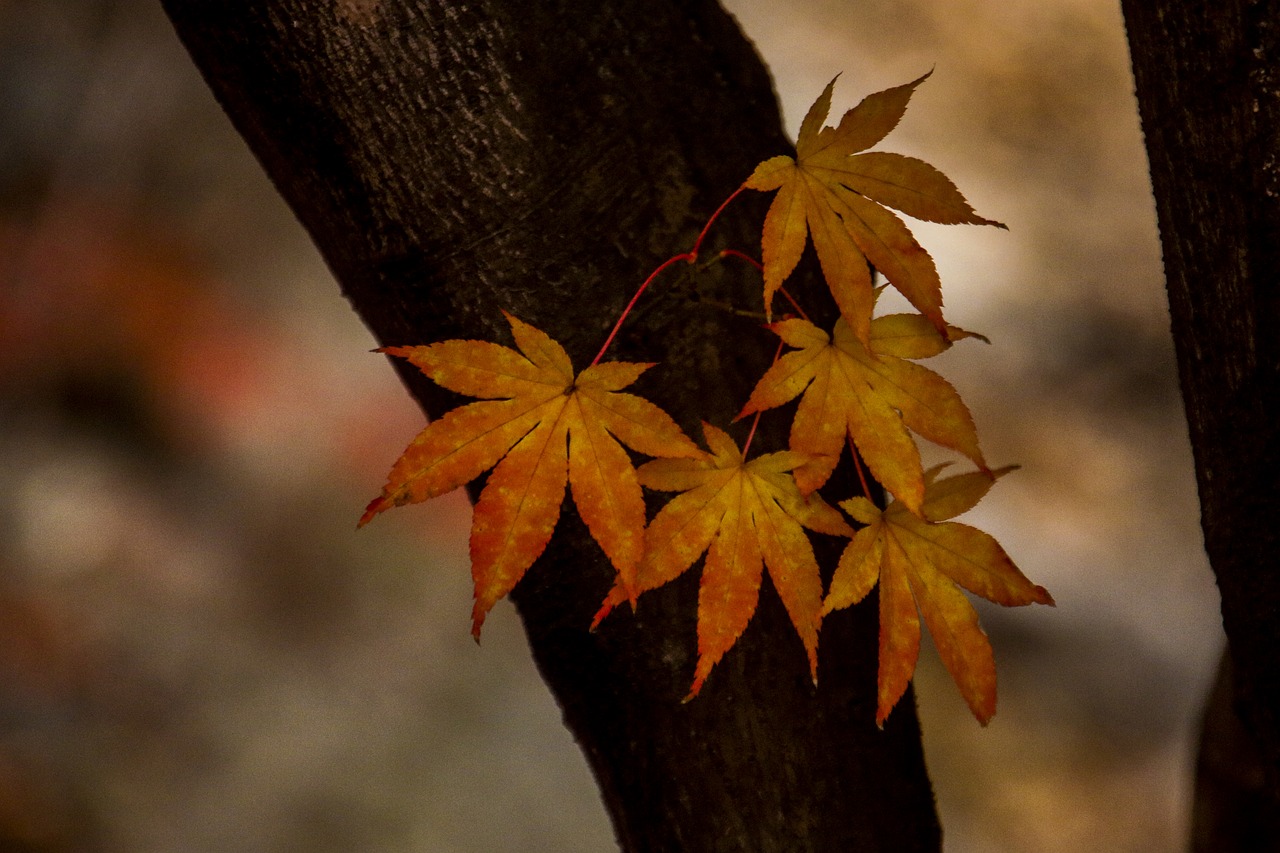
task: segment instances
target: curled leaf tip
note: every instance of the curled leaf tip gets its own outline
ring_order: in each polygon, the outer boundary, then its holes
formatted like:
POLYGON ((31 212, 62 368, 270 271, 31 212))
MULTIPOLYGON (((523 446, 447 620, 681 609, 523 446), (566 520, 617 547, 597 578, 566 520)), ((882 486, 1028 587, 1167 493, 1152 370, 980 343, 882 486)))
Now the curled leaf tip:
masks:
POLYGON ((606 599, 594 616, 589 627, 589 632, 595 632, 601 623, 611 612, 614 607, 614 604, 611 597, 606 599))
POLYGON ((473 608, 473 619, 471 633, 477 645, 480 644, 482 628, 487 616, 495 601, 491 599, 486 603, 485 600, 477 596, 474 601, 473 608))
POLYGON ((386 507, 385 496, 378 496, 369 503, 361 517, 357 523, 357 529, 362 528, 386 507))

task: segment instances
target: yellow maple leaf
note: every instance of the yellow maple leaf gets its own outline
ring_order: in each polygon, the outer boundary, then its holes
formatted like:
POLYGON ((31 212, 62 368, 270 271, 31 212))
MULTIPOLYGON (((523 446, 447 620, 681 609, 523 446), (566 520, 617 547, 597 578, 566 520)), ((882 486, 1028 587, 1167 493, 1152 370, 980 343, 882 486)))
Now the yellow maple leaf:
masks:
POLYGON ((1054 604, 1049 592, 1028 580, 992 536, 965 524, 945 521, 975 506, 997 477, 1012 470, 1012 466, 989 473, 973 472, 934 481, 943 465, 928 471, 922 519, 895 500, 883 511, 859 496, 840 504, 852 517, 866 526, 856 533, 843 553, 823 607, 823 614, 860 602, 878 582, 880 618, 877 724, 882 724, 906 689, 915 669, 920 643, 920 614, 924 618, 941 658, 978 721, 985 725, 996 711, 996 676, 992 649, 975 610, 959 587, 1001 605, 1054 604))
MULTIPOLYGON (((742 634, 754 612, 765 567, 803 643, 816 681, 816 655, 822 598, 821 577, 805 527, 834 535, 852 535, 853 531, 836 510, 816 496, 802 497, 789 472, 804 461, 803 455, 788 451, 763 455, 746 462, 736 443, 724 432, 704 422, 704 431, 712 456, 703 460, 657 459, 639 468, 640 481, 646 488, 682 492, 665 505, 647 528, 645 555, 636 573, 637 589, 642 592, 663 585, 685 572, 705 551, 707 555, 701 580, 698 611, 698 661, 689 697, 696 696, 713 667, 742 634)), ((596 625, 627 596, 619 584, 610 592, 595 620, 596 625)))
MULTIPOLYGON (((802 493, 809 493, 823 485, 833 472, 848 434, 877 480, 914 513, 919 513, 924 496, 923 472, 919 452, 907 429, 965 455, 981 468, 986 468, 970 412, 952 386, 936 373, 905 359, 933 356, 951 346, 950 339, 940 334, 921 315, 897 314, 876 318, 870 326, 870 350, 857 340, 843 318, 837 321, 831 336, 807 320, 789 319, 768 326, 788 345, 797 348, 778 359, 758 382, 739 417, 783 404, 804 393, 791 427, 790 449, 810 455, 811 460, 793 473, 802 493)), ((947 327, 950 338, 980 337, 953 326, 947 327)))
POLYGON ((770 312, 772 297, 800 260, 807 235, 811 234, 823 272, 838 307, 858 338, 867 343, 874 296, 868 261, 941 331, 944 327, 940 281, 932 259, 889 206, 918 219, 947 224, 1003 224, 977 216, 951 180, 933 166, 915 158, 884 152, 859 153, 881 141, 898 124, 915 89, 928 74, 912 82, 871 95, 845 114, 836 128, 822 127, 830 108, 834 78, 802 120, 795 157, 777 156, 759 164, 744 185, 753 190, 778 191, 765 218, 762 240, 765 312, 770 312))
POLYGON ((514 586, 546 547, 558 520, 567 480, 579 512, 594 538, 617 569, 623 590, 634 590, 634 575, 644 551, 645 512, 640 484, 630 458, 619 442, 649 456, 699 458, 706 456, 659 407, 637 396, 619 392, 653 365, 616 362, 591 365, 576 376, 566 351, 545 333, 507 314, 518 350, 484 341, 452 340, 424 346, 389 347, 380 351, 406 358, 441 387, 484 400, 455 409, 427 425, 392 468, 382 494, 371 502, 360 521, 361 526, 386 508, 423 501, 447 493, 494 467, 474 509, 470 546, 475 593, 472 634, 478 636, 487 611, 514 586))

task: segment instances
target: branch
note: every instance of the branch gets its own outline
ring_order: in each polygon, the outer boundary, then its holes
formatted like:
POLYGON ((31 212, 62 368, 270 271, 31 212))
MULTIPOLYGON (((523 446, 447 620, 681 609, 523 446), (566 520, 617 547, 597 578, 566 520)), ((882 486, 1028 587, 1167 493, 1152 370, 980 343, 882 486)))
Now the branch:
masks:
POLYGON ((1274 569, 1280 535, 1280 328, 1280 96, 1280 15, 1275 4, 1230 0, 1206 9, 1174 0, 1124 0, 1123 4, 1161 234, 1173 333, 1198 482, 1206 550, 1218 581, 1238 700, 1247 732, 1255 741, 1268 777, 1272 812, 1280 807, 1280 680, 1275 677, 1275 657, 1280 648, 1280 585, 1274 569))
MULTIPOLYGON (((383 345, 412 344, 457 337, 503 340, 502 307, 554 335, 583 367, 645 272, 697 237, 699 226, 763 157, 787 150, 767 74, 730 17, 712 3, 623 0, 596 4, 403 2, 318 4, 294 0, 164 0, 175 27, 223 107, 319 247, 357 311, 383 345)), ((693 671, 697 581, 677 582, 645 596, 634 618, 620 613, 593 635, 586 630, 614 574, 568 508, 549 549, 513 593, 541 671, 592 766, 624 850, 937 850, 939 833, 910 697, 880 731, 874 727, 876 606, 873 600, 824 624, 820 690, 809 683, 804 653, 776 596, 767 591, 743 640, 720 664, 698 700, 681 705, 693 671)), ((699 417, 728 425, 771 354, 767 336, 754 321, 689 299, 684 288, 658 287, 646 295, 610 350, 614 358, 663 362, 636 385, 696 436, 699 417)), ((717 264, 698 285, 709 302, 747 304, 759 281, 747 265, 717 264)), ((720 220, 711 241, 753 249, 765 200, 746 199, 720 220)), ((447 394, 406 371, 409 389, 431 415, 450 407, 447 394)), ((783 446, 782 429, 761 427, 762 448, 783 446)))

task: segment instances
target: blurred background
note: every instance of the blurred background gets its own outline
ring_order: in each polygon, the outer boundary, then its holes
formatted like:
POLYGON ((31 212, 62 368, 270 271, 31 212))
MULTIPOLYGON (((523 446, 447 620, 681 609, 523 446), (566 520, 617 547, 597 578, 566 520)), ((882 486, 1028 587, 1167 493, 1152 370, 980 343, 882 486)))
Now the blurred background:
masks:
MULTIPOLYGON (((342 298, 316 252, 207 93, 154 0, 0 0, 0 851, 602 851, 616 848, 588 770, 530 662, 516 614, 504 601, 487 622, 483 648, 471 642, 466 503, 459 494, 388 514, 357 534, 353 523, 422 419, 342 298)), ((1190 455, 1173 364, 1153 212, 1118 3, 1108 0, 1013 4, 996 0, 815 0, 794 4, 733 0, 729 5, 772 68, 791 133, 827 80, 841 72, 832 114, 934 68, 885 148, 926 158, 952 177, 980 212, 1011 229, 912 225, 941 268, 950 321, 990 336, 993 346, 967 341, 932 363, 966 396, 992 464, 1022 463, 966 520, 995 534, 1030 577, 1053 591, 1056 610, 980 607, 1000 668, 1000 712, 986 730, 975 723, 930 649, 916 678, 927 751, 950 851, 1163 851, 1183 848, 1199 711, 1223 642, 1216 591, 1202 551, 1190 455)))

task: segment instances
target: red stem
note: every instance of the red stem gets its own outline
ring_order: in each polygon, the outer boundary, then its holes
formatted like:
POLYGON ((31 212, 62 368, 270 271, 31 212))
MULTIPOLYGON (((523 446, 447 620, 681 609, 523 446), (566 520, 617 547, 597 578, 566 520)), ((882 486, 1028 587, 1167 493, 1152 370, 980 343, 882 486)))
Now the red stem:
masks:
POLYGON ((778 291, 782 294, 795 310, 799 316, 807 322, 811 322, 810 319, 792 295, 783 287, 779 287, 778 291))
POLYGON ((626 306, 591 365, 596 365, 601 359, 612 343, 626 318, 634 307, 640 296, 657 276, 668 267, 682 260, 692 264, 696 262, 700 248, 713 223, 725 209, 747 187, 743 185, 736 190, 718 207, 705 224, 692 249, 688 252, 680 254, 666 260, 650 274, 638 289, 626 306))
MULTIPOLYGON (((752 265, 759 271, 763 273, 764 268, 762 263, 751 256, 745 253, 735 249, 725 249, 720 252, 720 257, 735 257, 746 261, 752 265)), ((783 287, 779 287, 778 290, 795 310, 798 316, 807 321, 811 321, 794 297, 783 287)))
POLYGON ((708 220, 695 242, 690 254, 691 255, 690 262, 695 262, 702 244, 710 229, 713 223, 729 204, 741 193, 746 189, 745 183, 735 190, 717 209, 708 220))
POLYGON ((736 257, 746 261, 758 269, 757 270, 763 273, 763 264, 750 255, 735 249, 725 249, 720 252, 720 257, 736 257))
POLYGON ((743 459, 745 460, 749 452, 749 449, 757 429, 762 412, 762 410, 756 412, 753 421, 752 426, 742 450, 743 459))
POLYGON ((663 271, 670 266, 682 260, 694 261, 697 256, 691 252, 673 256, 665 261, 651 273, 638 289, 624 309, 597 355, 590 365, 594 366, 599 362, 613 341, 625 320, 637 302, 639 298, 653 280, 663 271))
POLYGON ((861 460, 858 451, 851 438, 848 441, 856 471, 863 491, 864 496, 869 502, 876 503, 872 497, 861 460))
MULTIPOLYGON (((743 458, 746 458, 762 414, 762 410, 755 413, 751 429, 743 446, 742 453, 743 458)), ((784 345, 780 340, 771 365, 778 361, 782 353, 784 345)))

